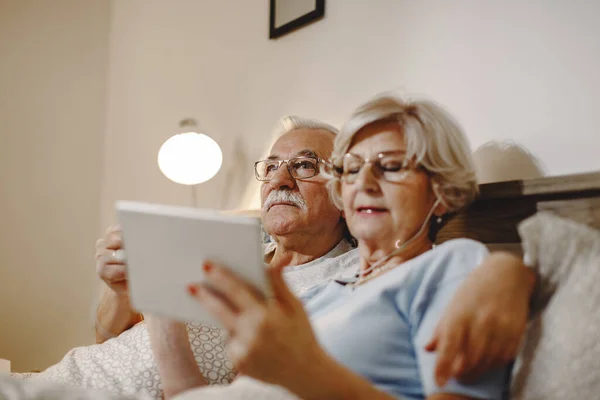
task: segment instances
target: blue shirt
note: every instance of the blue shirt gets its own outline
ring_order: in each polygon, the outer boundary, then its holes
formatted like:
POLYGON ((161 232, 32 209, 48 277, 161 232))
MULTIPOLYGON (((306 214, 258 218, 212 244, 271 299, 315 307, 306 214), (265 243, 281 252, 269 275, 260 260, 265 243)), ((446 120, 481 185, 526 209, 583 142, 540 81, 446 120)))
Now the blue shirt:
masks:
POLYGON ((319 285, 305 293, 302 298, 320 344, 335 359, 371 382, 382 391, 404 399, 423 399, 436 392, 445 392, 485 399, 501 399, 505 385, 508 368, 494 369, 471 384, 464 384, 452 379, 444 388, 437 387, 434 380, 436 354, 426 352, 423 348, 432 337, 435 328, 456 290, 471 271, 480 264, 488 252, 484 244, 468 239, 450 240, 355 288, 337 281, 333 281, 319 285))

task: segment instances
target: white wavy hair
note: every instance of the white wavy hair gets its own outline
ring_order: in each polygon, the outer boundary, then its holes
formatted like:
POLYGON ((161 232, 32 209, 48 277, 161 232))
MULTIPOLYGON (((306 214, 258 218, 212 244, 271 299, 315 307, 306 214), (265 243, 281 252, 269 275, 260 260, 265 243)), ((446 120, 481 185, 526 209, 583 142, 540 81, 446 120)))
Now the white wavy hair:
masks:
MULTIPOLYGON (((404 134, 406 145, 406 162, 412 162, 424 168, 431 177, 434 187, 449 212, 455 212, 469 205, 478 193, 478 185, 469 143, 462 129, 452 116, 440 106, 429 100, 409 101, 394 94, 384 93, 363 104, 356 109, 335 139, 332 157, 332 163, 335 168, 341 168, 343 156, 347 153, 357 133, 367 126, 380 121, 396 121, 404 134)), ((339 209, 343 208, 341 196, 341 181, 337 178, 331 177, 328 183, 331 199, 339 209)))

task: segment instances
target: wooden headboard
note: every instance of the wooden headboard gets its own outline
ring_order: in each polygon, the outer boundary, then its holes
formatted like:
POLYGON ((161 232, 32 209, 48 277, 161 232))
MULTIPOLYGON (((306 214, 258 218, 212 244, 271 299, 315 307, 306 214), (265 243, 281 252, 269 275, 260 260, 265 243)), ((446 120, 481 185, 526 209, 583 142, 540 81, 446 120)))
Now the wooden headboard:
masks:
POLYGON ((468 237, 482 242, 492 247, 518 251, 520 239, 516 228, 520 222, 539 211, 550 211, 562 216, 600 229, 600 172, 551 177, 528 180, 502 182, 480 185, 480 195, 467 210, 451 218, 438 234, 437 243, 459 237, 468 237))

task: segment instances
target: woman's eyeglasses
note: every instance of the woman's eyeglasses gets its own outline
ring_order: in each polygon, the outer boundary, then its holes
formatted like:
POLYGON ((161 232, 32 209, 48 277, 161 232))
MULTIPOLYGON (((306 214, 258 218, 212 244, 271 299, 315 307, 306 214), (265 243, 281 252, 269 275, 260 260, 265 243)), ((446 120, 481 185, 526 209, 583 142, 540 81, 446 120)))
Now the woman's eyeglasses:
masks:
POLYGON ((405 151, 389 151, 379 153, 374 157, 366 158, 350 153, 345 154, 342 159, 342 167, 334 167, 337 176, 346 183, 354 183, 365 164, 371 164, 374 168, 375 175, 382 177, 386 181, 395 183, 403 181, 406 177, 407 173, 415 167, 406 163, 405 155, 405 151))

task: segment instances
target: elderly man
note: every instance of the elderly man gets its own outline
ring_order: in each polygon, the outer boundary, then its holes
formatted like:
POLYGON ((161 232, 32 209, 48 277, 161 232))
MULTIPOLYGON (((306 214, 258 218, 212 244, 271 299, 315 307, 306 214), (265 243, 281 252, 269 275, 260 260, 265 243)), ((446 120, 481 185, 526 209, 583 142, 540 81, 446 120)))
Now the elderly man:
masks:
MULTIPOLYGON (((280 174, 268 184, 277 189, 270 192, 268 197, 263 198, 263 226, 275 242, 266 247, 265 262, 271 266, 295 266, 312 262, 320 258, 324 260, 346 252, 351 248, 344 238, 346 227, 340 212, 329 201, 326 189, 321 178, 317 176, 320 163, 331 151, 333 139, 337 131, 333 126, 317 121, 294 117, 288 117, 279 122, 277 136, 296 132, 281 143, 288 148, 295 149, 289 153, 292 160, 286 163, 288 172, 287 176, 280 174), (306 177, 309 172, 314 175, 306 177)), ((97 244, 98 269, 100 276, 107 284, 97 311, 96 334, 98 343, 117 335, 139 322, 142 317, 131 308, 127 291, 126 266, 118 257, 123 242, 117 228, 111 228, 97 244)), ((303 287, 312 282, 300 282, 318 270, 319 279, 328 279, 335 270, 323 270, 312 265, 309 271, 289 270, 288 278, 303 287)), ((256 164, 257 179, 262 180, 268 179, 261 175, 266 170, 280 167, 278 161, 266 160, 256 164)))
MULTIPOLYGON (((266 247, 265 262, 272 268, 283 268, 287 283, 296 295, 324 281, 345 273, 355 273, 357 254, 352 251, 343 217, 330 201, 324 179, 319 173, 320 164, 331 155, 336 128, 317 121, 290 117, 282 120, 278 133, 279 137, 268 159, 255 163, 256 177, 262 181, 262 216, 264 228, 275 241, 266 247)), ((111 229, 97 244, 98 273, 107 284, 97 312, 96 323, 97 340, 103 344, 71 350, 60 363, 40 374, 39 378, 65 382, 75 386, 109 390, 121 393, 145 391, 153 397, 161 397, 160 379, 151 350, 145 323, 139 323, 142 318, 131 307, 127 293, 126 266, 119 257, 122 241, 118 229, 111 229)), ((469 296, 486 275, 496 276, 502 272, 513 277, 477 293, 486 294, 510 290, 513 295, 500 301, 491 295, 460 309, 444 320, 429 347, 438 350, 440 379, 469 372, 470 368, 498 360, 497 349, 490 349, 487 341, 472 343, 477 340, 465 335, 465 340, 456 333, 476 329, 481 316, 502 317, 513 309, 527 311, 526 303, 531 291, 530 285, 511 286, 529 276, 519 261, 504 255, 492 255, 487 264, 502 264, 503 268, 483 268, 473 273, 473 278, 456 297, 458 302, 465 303, 478 296, 469 296), (474 346, 475 356, 454 364, 452 356, 474 346)), ((232 364, 225 355, 219 328, 194 323, 182 324, 151 320, 152 340, 163 378, 170 375, 173 386, 162 388, 168 396, 208 383, 229 383, 235 375, 232 371, 232 364), (175 353, 188 355, 182 357, 169 357, 175 353), (185 352, 174 351, 183 348, 185 352)), ((487 325, 483 333, 496 330, 524 330, 525 316, 513 311, 506 326, 487 325)), ((508 350, 507 356, 514 355, 514 350, 508 350)))
MULTIPOLYGON (((263 188, 271 188, 267 194, 263 189, 263 225, 266 232, 273 238, 274 242, 266 248, 265 261, 271 267, 306 265, 301 269, 287 269, 288 282, 300 290, 314 284, 313 279, 321 280, 329 278, 339 270, 331 267, 324 269, 318 264, 305 265, 319 259, 323 261, 346 252, 352 247, 343 237, 347 234, 346 226, 341 214, 329 200, 323 178, 318 175, 321 162, 331 153, 336 128, 322 122, 295 117, 286 117, 279 123, 277 136, 283 136, 277 143, 271 159, 258 162, 255 167, 257 179, 269 182, 263 188), (282 163, 280 154, 287 154, 285 173, 278 172, 272 177, 265 172, 279 169, 282 163)), ((126 330, 140 321, 142 317, 132 310, 128 297, 125 265, 117 258, 122 245, 120 233, 113 227, 97 244, 98 271, 101 277, 107 284, 97 312, 96 333, 98 344, 126 330)))

